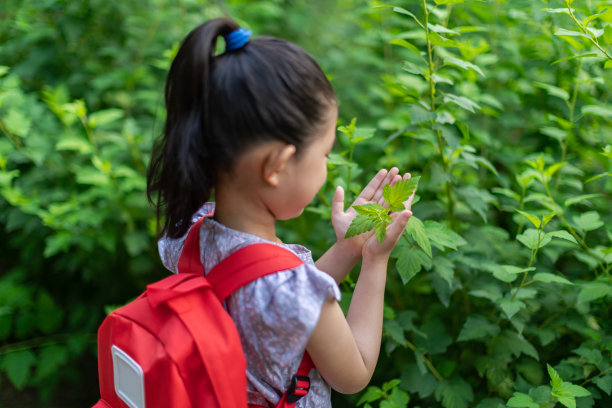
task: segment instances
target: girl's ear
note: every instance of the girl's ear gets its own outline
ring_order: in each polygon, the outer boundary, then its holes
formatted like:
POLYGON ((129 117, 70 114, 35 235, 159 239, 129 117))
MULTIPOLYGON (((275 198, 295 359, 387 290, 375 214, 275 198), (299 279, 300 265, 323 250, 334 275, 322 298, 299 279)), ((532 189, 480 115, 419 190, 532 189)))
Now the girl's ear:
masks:
POLYGON ((296 146, 289 144, 282 144, 269 151, 269 152, 265 157, 263 165, 263 177, 265 182, 270 186, 274 187, 278 186, 280 179, 280 175, 286 165, 296 152, 296 146))

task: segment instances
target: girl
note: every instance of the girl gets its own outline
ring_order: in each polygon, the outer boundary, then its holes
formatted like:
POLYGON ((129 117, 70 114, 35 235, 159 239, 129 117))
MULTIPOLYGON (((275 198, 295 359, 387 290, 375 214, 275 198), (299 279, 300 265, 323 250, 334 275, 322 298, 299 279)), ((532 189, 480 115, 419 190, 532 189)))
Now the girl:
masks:
MULTIPOLYGON (((317 368, 310 373, 311 391, 297 403, 299 407, 331 407, 329 386, 342 393, 356 393, 367 385, 375 368, 380 346, 383 315, 383 300, 389 254, 399 239, 410 216, 411 199, 406 202, 408 210, 396 213, 382 245, 372 232, 344 240, 345 233, 356 213, 352 208, 344 212, 344 191, 338 186, 333 199, 331 220, 338 240, 315 264, 308 249, 296 244, 283 244, 276 235, 274 222, 299 216, 325 182, 327 171, 326 159, 334 144, 337 118, 337 103, 332 87, 315 61, 296 45, 271 37, 249 39, 250 33, 229 19, 214 19, 196 28, 186 37, 169 71, 165 92, 167 116, 162 138, 155 145, 147 182, 149 200, 155 195, 158 217, 163 216, 162 232, 166 236, 158 243, 164 266, 175 272, 185 236, 191 224, 202 215, 214 211, 214 217, 205 219, 200 230, 201 259, 206 272, 234 251, 253 243, 272 242, 290 249, 304 261, 304 265, 261 278, 238 291, 229 298, 226 305, 237 326, 247 359, 248 400, 251 405, 274 406, 288 386, 306 349, 317 368), (340 296, 338 284, 361 258, 363 264, 346 318, 338 304, 340 296), (220 54, 214 53, 219 36, 225 37, 226 51, 220 54), (215 203, 205 203, 214 191, 215 203)), ((397 168, 380 170, 354 203, 383 202, 382 187, 402 180, 397 168)))

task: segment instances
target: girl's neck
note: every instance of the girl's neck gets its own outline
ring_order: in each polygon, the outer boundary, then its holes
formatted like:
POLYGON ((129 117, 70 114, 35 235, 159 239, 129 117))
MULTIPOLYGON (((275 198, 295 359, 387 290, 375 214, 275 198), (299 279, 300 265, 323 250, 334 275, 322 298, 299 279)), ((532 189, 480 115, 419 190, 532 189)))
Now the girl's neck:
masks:
POLYGON ((263 203, 259 202, 247 197, 242 197, 234 191, 233 193, 223 188, 220 188, 215 191, 215 210, 214 219, 229 228, 239 231, 249 233, 273 242, 281 243, 280 239, 276 236, 275 223, 275 218, 263 203))

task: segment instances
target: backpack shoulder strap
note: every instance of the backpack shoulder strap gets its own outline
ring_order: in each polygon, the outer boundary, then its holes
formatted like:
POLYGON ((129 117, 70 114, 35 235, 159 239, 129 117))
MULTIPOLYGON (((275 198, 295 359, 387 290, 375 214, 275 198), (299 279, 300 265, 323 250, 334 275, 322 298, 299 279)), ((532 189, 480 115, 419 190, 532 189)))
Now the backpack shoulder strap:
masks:
MULTIPOLYGON (((266 243, 255 243, 242 248, 233 253, 223 260, 205 276, 213 287, 221 303, 232 293, 243 286, 261 277, 304 264, 297 256, 290 251, 277 245, 266 243)), ((200 259, 200 250, 199 233, 203 219, 213 214, 207 214, 194 223, 190 229, 184 244, 178 263, 178 273, 190 273, 203 274, 203 269, 200 259)))
POLYGON ((255 243, 242 248, 233 253, 222 261, 207 274, 207 279, 213 287, 219 299, 223 302, 230 294, 249 283, 261 277, 285 270, 297 267, 304 263, 292 252, 277 245, 266 243, 255 243))

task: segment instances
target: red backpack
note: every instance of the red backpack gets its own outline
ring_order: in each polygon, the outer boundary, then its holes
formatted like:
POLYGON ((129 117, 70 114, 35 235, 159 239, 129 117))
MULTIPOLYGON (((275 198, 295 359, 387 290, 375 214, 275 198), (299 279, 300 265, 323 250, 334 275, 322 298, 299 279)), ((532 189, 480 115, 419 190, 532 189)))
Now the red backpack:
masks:
MULTIPOLYGON (((178 266, 179 273, 147 286, 147 290, 135 300, 108 315, 98 330, 98 367, 101 398, 93 408, 209 408, 214 407, 247 408, 246 361, 236 327, 223 305, 224 300, 237 289, 263 276, 299 266, 303 262, 289 251, 273 244, 252 244, 237 251, 222 261, 204 277, 200 256, 199 233, 203 216, 190 229, 181 254, 178 266)), ((313 365, 306 352, 299 369, 277 407, 290 408, 309 391, 310 384, 308 374, 313 365)))

